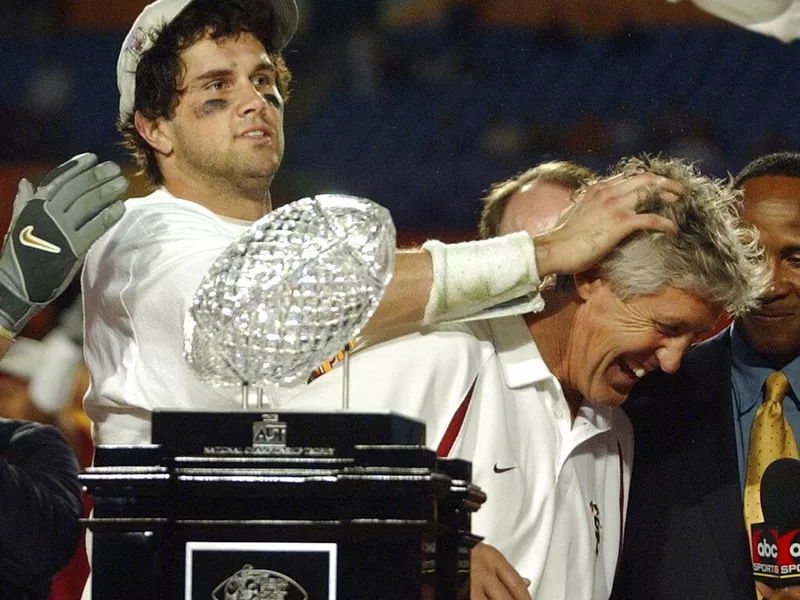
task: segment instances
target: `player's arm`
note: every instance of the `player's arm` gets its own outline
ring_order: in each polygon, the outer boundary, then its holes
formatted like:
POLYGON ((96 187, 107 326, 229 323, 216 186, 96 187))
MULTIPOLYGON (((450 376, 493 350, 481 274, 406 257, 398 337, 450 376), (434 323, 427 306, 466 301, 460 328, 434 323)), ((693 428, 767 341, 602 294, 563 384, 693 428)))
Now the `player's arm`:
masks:
POLYGON ((365 334, 371 335, 397 327, 432 324, 476 313, 501 302, 537 292, 541 277, 553 274, 580 272, 594 265, 631 233, 643 229, 676 232, 676 224, 660 215, 637 212, 642 192, 655 186, 662 190, 661 198, 666 202, 676 201, 682 192, 681 186, 674 181, 650 174, 642 174, 631 178, 612 177, 591 185, 555 229, 532 237, 523 232, 486 240, 447 245, 432 241, 419 250, 397 252, 394 276, 379 307, 365 329, 365 334))
POLYGON ((72 280, 90 246, 121 217, 124 211, 122 200, 129 184, 121 174, 119 166, 112 162, 97 163, 97 156, 88 153, 76 156, 47 174, 36 188, 24 178, 21 182, 14 204, 12 219, 0 256, 0 356, 6 353, 11 342, 33 315, 63 292, 72 280))

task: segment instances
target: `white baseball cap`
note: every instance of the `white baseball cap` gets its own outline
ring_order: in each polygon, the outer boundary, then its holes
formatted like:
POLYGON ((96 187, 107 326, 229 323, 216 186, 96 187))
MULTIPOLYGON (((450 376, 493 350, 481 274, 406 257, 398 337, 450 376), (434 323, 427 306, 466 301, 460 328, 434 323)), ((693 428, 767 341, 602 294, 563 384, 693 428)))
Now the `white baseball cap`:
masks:
MULTIPOLYGON (((140 59, 155 43, 154 33, 173 21, 194 0, 157 0, 144 8, 133 24, 122 45, 117 65, 117 83, 120 94, 120 101, 119 105, 120 117, 125 118, 133 112, 135 95, 136 71, 140 59)), ((272 6, 274 17, 277 21, 273 29, 274 35, 272 40, 267 40, 267 51, 282 51, 294 35, 298 22, 298 10, 295 0, 260 0, 272 6)))

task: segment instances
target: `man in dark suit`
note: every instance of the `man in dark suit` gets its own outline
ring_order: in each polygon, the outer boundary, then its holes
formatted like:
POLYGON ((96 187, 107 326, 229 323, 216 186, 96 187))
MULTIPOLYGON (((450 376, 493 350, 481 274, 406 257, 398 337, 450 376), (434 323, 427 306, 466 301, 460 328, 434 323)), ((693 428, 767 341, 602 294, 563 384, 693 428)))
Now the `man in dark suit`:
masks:
MULTIPOLYGON (((623 550, 612 596, 615 600, 676 600, 705 599, 755 600, 756 594, 743 515, 743 493, 748 444, 753 417, 761 401, 765 377, 775 370, 784 370, 792 387, 783 402, 784 415, 792 428, 796 439, 800 439, 800 167, 800 153, 780 153, 763 157, 746 166, 734 182, 743 192, 742 218, 760 230, 760 242, 773 264, 774 279, 760 307, 710 339, 693 348, 674 375, 659 373, 643 379, 624 405, 634 425, 635 439, 634 463, 623 550)), ((764 596, 773 600, 800 600, 800 586, 777 591, 759 587, 764 596)))

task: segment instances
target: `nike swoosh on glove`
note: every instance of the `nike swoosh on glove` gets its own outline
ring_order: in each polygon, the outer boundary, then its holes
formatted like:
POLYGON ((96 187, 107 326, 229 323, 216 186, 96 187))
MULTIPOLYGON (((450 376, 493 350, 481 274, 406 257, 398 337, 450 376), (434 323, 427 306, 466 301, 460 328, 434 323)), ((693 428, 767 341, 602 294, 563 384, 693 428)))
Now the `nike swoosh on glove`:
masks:
POLYGON ((122 175, 118 164, 109 161, 97 164, 97 155, 86 153, 75 156, 46 175, 37 188, 25 179, 20 181, 11 222, 0 256, 0 335, 10 339, 18 333, 33 315, 63 292, 73 279, 91 245, 122 217, 124 210, 123 199, 129 183, 122 175))

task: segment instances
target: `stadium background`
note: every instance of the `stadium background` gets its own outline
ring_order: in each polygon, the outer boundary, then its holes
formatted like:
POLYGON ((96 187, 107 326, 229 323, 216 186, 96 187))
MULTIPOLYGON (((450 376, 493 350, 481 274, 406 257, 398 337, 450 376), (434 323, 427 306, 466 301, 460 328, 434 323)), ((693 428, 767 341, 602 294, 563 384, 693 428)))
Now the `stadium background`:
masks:
MULTIPOLYGON (((368 197, 391 209, 402 244, 413 244, 430 237, 452 240, 474 238, 481 196, 491 184, 545 159, 573 159, 602 172, 621 156, 647 151, 693 159, 703 171, 725 178, 761 153, 800 148, 800 120, 796 117, 800 88, 800 45, 759 35, 711 16, 685 0, 675 3, 659 0, 300 0, 301 26, 285 55, 296 80, 286 114, 287 155, 272 190, 276 206, 309 194, 338 191, 368 197)), ((0 5, 0 226, 6 228, 18 180, 24 175, 35 181, 59 162, 78 152, 90 151, 122 163, 133 180, 131 195, 145 193, 145 182, 135 177, 114 129, 118 103, 115 78, 116 58, 124 35, 147 0, 9 0, 0 5)), ((91 456, 87 422, 79 404, 87 380, 80 370, 65 386, 75 389, 72 399, 59 414, 44 414, 29 402, 25 371, 9 369, 0 380, 0 415, 54 422, 63 428, 86 465, 91 456)), ((32 322, 24 334, 39 340, 57 325, 61 311, 78 296, 74 285, 68 294, 32 322)), ((80 558, 56 584, 53 599, 78 599, 85 567, 80 558)))

